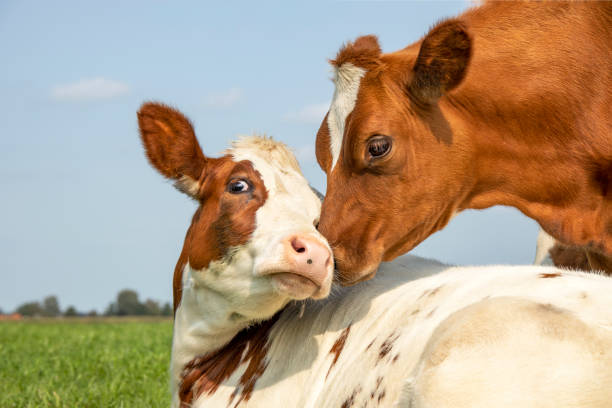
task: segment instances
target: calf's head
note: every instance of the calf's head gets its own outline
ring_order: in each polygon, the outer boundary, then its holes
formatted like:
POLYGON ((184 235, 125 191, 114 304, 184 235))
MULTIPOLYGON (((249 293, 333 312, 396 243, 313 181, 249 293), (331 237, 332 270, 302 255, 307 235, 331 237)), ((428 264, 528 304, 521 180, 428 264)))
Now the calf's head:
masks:
POLYGON ((471 39, 459 21, 447 21, 434 28, 420 44, 392 54, 382 54, 376 38, 372 36, 362 37, 342 48, 333 62, 335 73, 335 91, 330 108, 317 134, 316 151, 318 162, 327 175, 327 188, 319 229, 332 245, 341 284, 350 284, 373 277, 380 261, 391 259, 411 249, 430 234, 443 227, 456 210, 455 200, 463 191, 458 179, 465 173, 469 163, 467 151, 453 139, 452 124, 441 112, 439 104, 444 95, 459 85, 464 77, 471 53, 471 39))
POLYGON ((230 304, 227 309, 252 320, 269 317, 292 299, 323 298, 329 293, 333 272, 333 263, 331 251, 326 241, 316 230, 321 204, 303 176, 295 158, 285 146, 268 138, 248 137, 238 140, 221 158, 211 158, 204 156, 196 138, 192 125, 180 112, 162 104, 145 103, 137 114, 142 141, 149 161, 161 174, 175 182, 176 187, 196 200, 199 205, 192 219, 174 275, 174 300, 175 312, 181 300, 181 291, 184 285, 204 286, 230 304))

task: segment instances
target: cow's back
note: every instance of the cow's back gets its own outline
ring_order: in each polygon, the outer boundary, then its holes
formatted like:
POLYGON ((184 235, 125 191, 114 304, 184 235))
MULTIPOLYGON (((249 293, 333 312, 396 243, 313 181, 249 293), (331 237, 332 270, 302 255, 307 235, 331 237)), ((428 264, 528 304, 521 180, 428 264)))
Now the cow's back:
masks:
POLYGON ((427 344, 413 378, 406 388, 402 406, 417 408, 433 407, 442 408, 478 408, 495 407, 504 408, 609 407, 612 399, 612 334, 609 326, 601 326, 595 322, 583 320, 567 309, 518 297, 498 297, 480 301, 454 313, 435 330, 427 344))
MULTIPOLYGON (((473 114, 480 114, 495 127, 502 126, 502 121, 512 121, 511 116, 496 118, 496 112, 502 115, 520 115, 525 136, 534 144, 577 142, 567 132, 569 126, 588 150, 588 141, 596 142, 612 130, 612 123, 609 119, 612 105, 612 2, 492 2, 466 12, 461 18, 466 23, 473 38, 473 54, 464 84, 458 90, 459 98, 478 99, 485 94, 490 103, 479 108, 493 110, 481 112, 475 109, 473 114), (540 142, 531 138, 533 130, 524 126, 535 124, 531 120, 540 122, 540 142), (554 131, 555 126, 560 126, 559 131, 554 131)), ((596 150, 603 156, 612 155, 610 143, 599 142, 596 150)), ((515 130, 514 137, 522 137, 515 130)), ((478 108, 477 103, 469 108, 478 108)))
MULTIPOLYGON (((565 310, 586 329, 580 346, 589 345, 589 330, 595 326, 610 341, 612 322, 612 280, 604 277, 574 272, 562 272, 553 268, 496 266, 491 267, 453 268, 414 257, 403 257, 390 264, 383 264, 377 278, 355 287, 344 288, 327 300, 307 305, 304 315, 300 318, 300 306, 294 305, 285 310, 270 333, 270 343, 265 357, 266 365, 247 398, 241 398, 244 388, 240 381, 248 367, 242 367, 214 393, 198 400, 196 406, 244 402, 249 406, 291 406, 310 407, 361 406, 366 403, 372 406, 391 406, 399 400, 403 391, 410 390, 418 383, 418 370, 427 359, 427 351, 435 339, 444 337, 438 334, 458 313, 467 321, 471 321, 472 313, 462 314, 461 310, 483 302, 502 302, 506 299, 516 300, 519 305, 528 303, 547 310, 565 310), (422 279, 416 279, 424 274, 436 274, 422 279)), ((492 315, 481 322, 480 328, 493 334, 498 320, 492 315)), ((512 331, 523 341, 524 331, 512 331)), ((538 317, 547 321, 545 313, 538 317)), ((513 308, 506 311, 513 316, 513 308)))

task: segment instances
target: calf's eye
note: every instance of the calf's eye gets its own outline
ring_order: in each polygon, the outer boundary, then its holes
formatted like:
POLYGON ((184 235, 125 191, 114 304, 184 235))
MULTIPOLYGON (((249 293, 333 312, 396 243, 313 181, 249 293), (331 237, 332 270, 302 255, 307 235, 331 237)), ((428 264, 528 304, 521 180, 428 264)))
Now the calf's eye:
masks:
POLYGON ((370 139, 367 144, 367 148, 368 154, 370 158, 379 158, 383 157, 388 154, 391 149, 391 140, 388 136, 384 136, 375 136, 370 139))
POLYGON ((250 191, 251 187, 249 183, 245 180, 241 179, 233 179, 235 180, 231 180, 229 184, 228 183, 227 191, 232 194, 238 194, 250 191))

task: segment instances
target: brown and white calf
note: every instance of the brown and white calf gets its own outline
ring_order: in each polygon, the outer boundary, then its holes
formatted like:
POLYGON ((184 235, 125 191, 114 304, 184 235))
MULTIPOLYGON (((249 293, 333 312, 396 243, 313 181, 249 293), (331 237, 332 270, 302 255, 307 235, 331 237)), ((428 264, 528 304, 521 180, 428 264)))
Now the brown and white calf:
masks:
POLYGON ((399 51, 383 54, 375 36, 364 36, 342 48, 334 59, 335 91, 331 106, 318 132, 316 146, 317 161, 327 174, 327 189, 319 229, 332 245, 342 282, 349 284, 372 277, 378 265, 410 250, 431 234, 444 227, 454 214, 468 208, 481 209, 496 205, 511 205, 534 219, 561 244, 586 248, 592 268, 612 270, 612 57, 612 2, 588 2, 490 2, 436 25, 423 39, 399 51))
POLYGON ((197 141, 192 125, 180 112, 162 104, 148 103, 142 106, 138 114, 141 137, 149 161, 162 175, 173 180, 178 188, 199 202, 186 236, 183 248, 175 269, 173 283, 175 314, 172 366, 173 384, 177 384, 184 366, 196 355, 215 350, 226 344, 241 330, 255 322, 270 318, 291 300, 326 297, 329 293, 333 274, 333 259, 327 242, 316 230, 321 203, 304 178, 294 157, 283 145, 268 138, 249 137, 236 141, 221 159, 205 157, 197 141))
POLYGON ((293 157, 283 145, 267 139, 249 138, 237 141, 222 159, 204 159, 188 121, 176 111, 161 105, 145 104, 139 112, 140 129, 150 162, 164 175, 178 181, 181 189, 200 201, 175 272, 175 318, 171 368, 174 407, 340 407, 389 406, 453 408, 472 407, 608 407, 612 396, 612 296, 612 278, 542 267, 496 267, 454 268, 410 255, 382 265, 378 276, 370 282, 336 291, 330 297, 316 302, 288 303, 290 299, 322 298, 328 295, 332 270, 327 243, 313 228, 321 205, 301 174, 293 157))

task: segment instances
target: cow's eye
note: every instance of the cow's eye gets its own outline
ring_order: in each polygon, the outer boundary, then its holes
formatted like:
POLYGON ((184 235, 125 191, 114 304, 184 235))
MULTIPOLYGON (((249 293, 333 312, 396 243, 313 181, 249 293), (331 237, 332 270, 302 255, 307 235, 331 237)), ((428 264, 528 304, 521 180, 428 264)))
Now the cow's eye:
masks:
POLYGON ((227 189, 228 192, 232 194, 238 194, 250 191, 251 190, 251 186, 248 181, 247 181, 243 179, 234 179, 229 182, 227 189))
POLYGON ((378 135, 371 138, 367 143, 367 151, 370 158, 375 159, 383 157, 389 153, 391 149, 391 138, 382 135, 378 135))

